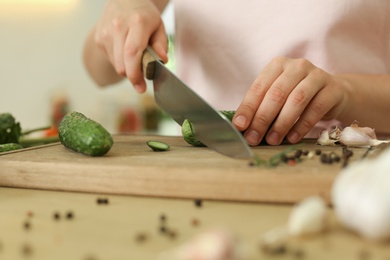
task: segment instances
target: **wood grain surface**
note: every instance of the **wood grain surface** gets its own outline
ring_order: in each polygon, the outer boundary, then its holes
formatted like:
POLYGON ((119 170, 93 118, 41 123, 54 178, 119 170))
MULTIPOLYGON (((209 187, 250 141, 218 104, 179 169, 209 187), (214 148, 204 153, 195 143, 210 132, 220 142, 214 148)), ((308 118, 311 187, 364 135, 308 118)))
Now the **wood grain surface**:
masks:
MULTIPOLYGON (((229 158, 221 155, 207 148, 191 147, 180 137, 171 137, 140 135, 119 135, 114 137, 114 144, 111 150, 103 157, 89 157, 72 151, 63 147, 60 143, 1 154, 0 159, 0 186, 63 191, 69 191, 179 198, 258 202, 281 203, 294 203, 310 195, 322 195, 329 203, 331 185, 341 168, 341 163, 327 164, 322 164, 317 156, 311 159, 305 158, 294 166, 286 164, 273 168, 250 166, 248 161, 229 158), (170 144, 171 150, 164 152, 153 152, 146 144, 146 140, 159 140, 170 144)), ((261 158, 266 159, 286 149, 289 145, 279 146, 261 146, 253 148, 255 154, 261 158)), ((334 152, 341 156, 341 146, 325 147, 316 145, 313 140, 305 140, 300 148, 305 150, 312 151, 319 149, 325 153, 334 152)), ((353 158, 357 159, 364 153, 364 149, 355 149, 353 158)))

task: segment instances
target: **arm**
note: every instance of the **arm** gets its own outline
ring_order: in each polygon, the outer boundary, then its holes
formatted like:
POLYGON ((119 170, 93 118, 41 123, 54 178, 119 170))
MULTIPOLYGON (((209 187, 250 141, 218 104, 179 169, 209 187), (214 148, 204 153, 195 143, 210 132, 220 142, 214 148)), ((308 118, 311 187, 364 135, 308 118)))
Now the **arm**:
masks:
POLYGON ((109 0, 100 19, 87 37, 84 48, 83 60, 88 72, 98 85, 104 86, 118 82, 127 77, 139 93, 145 92, 146 87, 141 68, 141 59, 143 51, 149 43, 166 63, 167 59, 167 41, 163 24, 160 16, 169 0, 109 0))
POLYGON ((362 124, 383 132, 390 132, 390 122, 387 117, 390 110, 390 75, 331 75, 315 66, 305 59, 291 59, 283 57, 278 57, 273 60, 259 75, 248 91, 236 113, 233 122, 238 129, 245 132, 245 137, 250 145, 257 145, 265 137, 268 143, 274 145, 280 144, 285 136, 290 143, 298 142, 321 120, 338 119, 348 124, 356 120, 362 124))

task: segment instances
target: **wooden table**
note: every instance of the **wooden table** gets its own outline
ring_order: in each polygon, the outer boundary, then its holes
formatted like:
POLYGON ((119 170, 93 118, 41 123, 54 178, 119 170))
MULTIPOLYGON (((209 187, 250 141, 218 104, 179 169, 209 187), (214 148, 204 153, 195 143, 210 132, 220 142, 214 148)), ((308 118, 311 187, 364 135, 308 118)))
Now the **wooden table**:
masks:
MULTIPOLYGON (((390 260, 389 243, 381 244, 367 241, 341 227, 330 210, 330 223, 328 231, 311 237, 289 239, 286 253, 270 254, 260 250, 261 240, 265 233, 286 223, 294 202, 307 195, 320 194, 329 199, 329 188, 341 165, 321 165, 318 159, 304 161, 294 166, 284 165, 271 169, 249 167, 246 162, 223 157, 205 148, 191 148, 178 137, 152 137, 171 143, 172 151, 162 153, 150 152, 143 141, 151 136, 117 136, 112 150, 103 158, 91 158, 71 152, 58 144, 36 149, 25 150, 0 156, 0 259, 78 259, 82 260, 121 259, 167 259, 162 257, 198 234, 208 230, 217 229, 227 230, 237 237, 246 259, 373 259, 390 260), (178 179, 187 189, 178 189, 172 182, 190 165, 201 178, 192 177, 195 172, 185 171, 185 175, 197 187, 201 187, 202 183, 211 183, 218 177, 223 192, 210 192, 214 189, 204 189, 203 193, 191 188, 191 183, 186 183, 182 177, 178 179), (248 184, 249 190, 245 196, 239 196, 237 191, 243 187, 232 189, 232 195, 226 196, 228 189, 237 178, 234 174, 240 174, 243 180, 235 186, 248 184), (278 181, 288 192, 273 190, 271 196, 256 191, 256 184, 261 186, 261 181, 267 182, 276 190, 278 181), (161 233, 161 215, 166 216, 166 226, 175 233, 174 237, 161 233), (302 192, 290 186, 299 183, 302 190, 310 182, 318 184, 302 192), (195 207, 193 198, 203 198, 202 207, 195 207), (97 204, 97 198, 108 198, 110 204, 97 204), (115 169, 115 175, 120 179, 110 178, 107 169, 115 169), (221 167, 227 174, 217 169, 216 162, 225 164, 221 167), (139 178, 135 185, 130 181, 129 176, 139 178), (285 201, 286 194, 290 194, 294 199, 285 201), (70 211, 74 215, 70 220, 66 216, 70 211), (141 173, 132 171, 146 169, 141 173), (160 165, 160 171, 156 171, 156 166, 160 165), (53 217, 57 212, 60 218, 53 217), (139 236, 145 238, 141 242, 139 236)), ((267 157, 287 147, 256 148, 255 152, 261 156, 267 157)), ((339 147, 319 147, 325 152, 340 151, 339 147)), ((311 149, 317 148, 313 142, 304 147, 311 149)), ((359 157, 364 151, 355 150, 355 158, 359 157)))
POLYGON ((202 232, 213 229, 223 229, 233 233, 239 240, 247 259, 363 259, 389 260, 390 256, 389 244, 371 243, 343 229, 332 219, 330 228, 327 232, 307 238, 291 239, 287 245, 288 252, 281 254, 267 254, 260 250, 261 238, 267 231, 285 224, 291 209, 291 205, 279 205, 251 203, 204 201, 201 208, 196 207, 192 200, 152 198, 128 196, 75 193, 9 188, 0 188, 0 259, 37 259, 41 260, 66 259, 84 260, 123 259, 162 259, 163 252, 172 250, 202 232), (161 213, 166 216, 167 227, 176 232, 176 237, 172 238, 159 232, 161 213), (97 198, 109 198, 109 205, 101 205, 96 203, 97 198), (138 234, 144 234, 148 237, 142 242, 137 242, 138 234), (67 220, 66 215, 70 210, 75 216, 67 220), (60 215, 61 219, 55 220, 53 216, 57 211, 60 215), (194 218, 199 222, 198 227, 192 224, 194 218), (30 224, 29 229, 24 228, 26 221, 30 224), (32 217, 27 216, 32 213, 32 217))

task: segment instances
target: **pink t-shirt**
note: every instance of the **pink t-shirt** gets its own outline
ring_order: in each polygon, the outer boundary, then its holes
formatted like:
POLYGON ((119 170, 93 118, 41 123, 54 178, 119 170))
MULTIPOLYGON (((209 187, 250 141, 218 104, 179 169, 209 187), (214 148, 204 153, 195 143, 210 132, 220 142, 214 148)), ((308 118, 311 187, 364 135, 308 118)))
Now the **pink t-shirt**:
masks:
POLYGON ((276 56, 286 56, 292 58, 306 58, 315 65, 330 73, 390 73, 390 3, 386 0, 328 0, 324 1, 302 0, 289 1, 285 0, 226 0, 222 1, 202 0, 193 1, 175 0, 174 5, 175 10, 176 38, 175 50, 178 76, 213 106, 217 109, 237 109, 248 89, 261 71, 276 56))

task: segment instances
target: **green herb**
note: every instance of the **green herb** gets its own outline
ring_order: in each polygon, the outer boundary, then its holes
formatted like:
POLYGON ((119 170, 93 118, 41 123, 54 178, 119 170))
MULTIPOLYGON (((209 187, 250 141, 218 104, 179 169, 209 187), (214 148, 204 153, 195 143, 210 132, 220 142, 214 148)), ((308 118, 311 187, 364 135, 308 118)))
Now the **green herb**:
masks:
POLYGON ((298 147, 304 144, 297 144, 299 145, 294 145, 289 147, 281 152, 274 155, 267 160, 266 160, 259 158, 256 154, 255 157, 253 159, 252 165, 256 166, 275 167, 281 164, 286 162, 287 155, 291 152, 298 149, 298 147))

